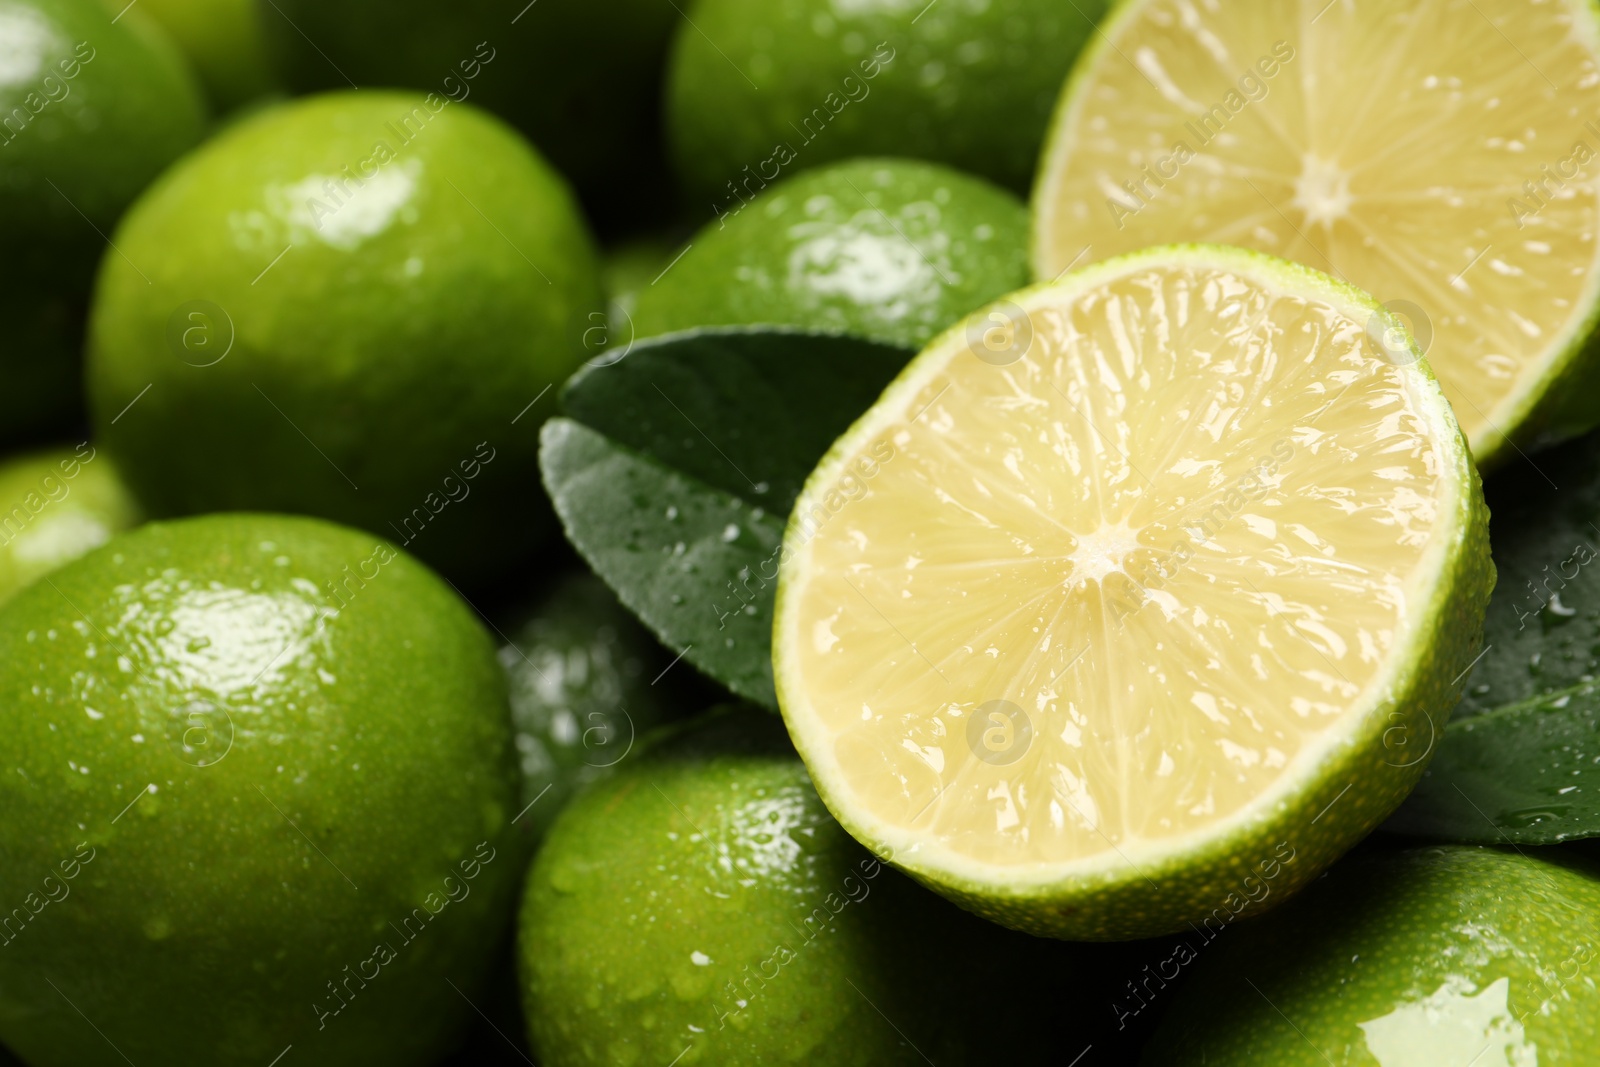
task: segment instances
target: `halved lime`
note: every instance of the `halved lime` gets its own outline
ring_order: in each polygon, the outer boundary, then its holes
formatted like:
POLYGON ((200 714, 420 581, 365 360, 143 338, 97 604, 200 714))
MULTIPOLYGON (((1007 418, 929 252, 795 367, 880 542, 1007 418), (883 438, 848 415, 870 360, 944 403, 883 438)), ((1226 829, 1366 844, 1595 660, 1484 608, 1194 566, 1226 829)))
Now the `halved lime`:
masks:
POLYGON ((1036 182, 1035 276, 1047 280, 1067 267, 1173 240, 1237 244, 1302 262, 1367 290, 1411 323, 1481 464, 1503 461, 1511 452, 1589 429, 1600 421, 1594 329, 1600 309, 1600 208, 1594 179, 1600 172, 1600 21, 1590 0, 1434 0, 1412 4, 1264 1, 1197 6, 1175 0, 1128 0, 1109 17, 1064 90, 1036 182))
POLYGON ((830 810, 866 846, 976 912, 1029 932, 1086 940, 1147 936, 1263 910, 1309 880, 1393 809, 1413 786, 1477 648, 1493 574, 1480 484, 1450 407, 1402 326, 1368 296, 1301 266, 1235 248, 1165 247, 1106 262, 992 305, 944 334, 916 359, 822 461, 798 499, 785 540, 774 632, 776 690, 793 738, 830 810))

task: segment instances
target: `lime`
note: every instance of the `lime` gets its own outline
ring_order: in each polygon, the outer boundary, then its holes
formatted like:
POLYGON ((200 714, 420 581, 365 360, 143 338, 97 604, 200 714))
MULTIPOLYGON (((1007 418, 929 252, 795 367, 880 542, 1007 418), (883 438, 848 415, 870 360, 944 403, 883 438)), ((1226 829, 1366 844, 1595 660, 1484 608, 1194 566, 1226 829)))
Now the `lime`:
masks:
POLYGON ((509 832, 516 797, 503 681, 487 634, 444 583, 387 542, 315 520, 257 515, 216 515, 141 527, 45 577, 0 607, 0 760, 9 771, 0 781, 0 893, 10 916, 0 927, 0 1038, 38 1067, 122 1062, 265 1065, 291 1045, 296 1064, 430 1063, 462 1020, 507 921, 520 866, 509 832))
POLYGON ((8 335, 0 360, 0 375, 8 385, 0 405, 0 439, 33 436, 70 421, 79 406, 79 369, 83 317, 94 268, 120 215, 157 173, 201 136, 203 111, 198 89, 169 40, 135 12, 117 20, 100 0, 7 0, 0 9, 0 294, 0 305, 8 335))
POLYGON ((1592 868, 1563 853, 1544 850, 1536 856, 1469 847, 1437 847, 1364 857, 1341 865, 1300 899, 1268 918, 1244 926, 1213 950, 1194 937, 1195 971, 1147 1051, 1146 1063, 1292 1067, 1432 1067, 1526 1067, 1592 1063, 1600 1034, 1600 990, 1592 976, 1600 939, 1600 882, 1592 868))
POLYGON ((667 93, 669 138, 677 164, 697 194, 709 197, 717 214, 730 211, 782 173, 861 155, 909 156, 945 163, 1020 191, 1027 189, 1061 83, 1106 5, 1106 0, 937 0, 774 0, 699 0, 674 41, 667 93))
POLYGON ((985 182, 937 165, 886 159, 853 161, 813 171, 782 182, 752 202, 729 210, 726 218, 707 225, 655 282, 641 290, 634 319, 641 336, 704 325, 771 323, 850 333, 917 348, 952 321, 1028 281, 1026 208, 1010 194, 985 182))
POLYGON ((522 613, 520 621, 507 628, 508 638, 498 656, 508 675, 515 740, 522 772, 523 805, 530 805, 518 828, 535 839, 542 837, 555 817, 579 786, 604 775, 637 751, 644 733, 677 714, 690 667, 672 673, 673 658, 618 601, 601 580, 587 573, 569 576, 522 613))
POLYGON ((574 182, 590 207, 605 219, 632 220, 661 211, 671 200, 671 183, 638 181, 642 170, 660 171, 659 90, 671 28, 679 19, 673 3, 650 0, 466 0, 444 5, 428 0, 346 0, 333 4, 312 0, 277 0, 264 17, 283 78, 296 90, 401 86, 484 107, 517 126, 574 182))
POLYGON ((1069 266, 1172 240, 1221 241, 1292 258, 1367 290, 1409 323, 1435 368, 1480 464, 1490 466, 1525 448, 1579 432, 1600 422, 1593 335, 1600 312, 1600 204, 1590 189, 1600 149, 1599 19, 1589 0, 1383 5, 1332 4, 1311 13, 1289 0, 1198 8, 1168 0, 1125 0, 1080 62, 1062 96, 1035 190, 1035 271, 1042 280, 1069 266))
POLYGON ((978 913, 1029 932, 1080 939, 1134 938, 1183 929, 1228 900, 1237 914, 1267 907, 1267 897, 1239 895, 1273 864, 1272 904, 1306 882, 1398 806, 1424 768, 1404 741, 1442 727, 1478 646, 1492 578, 1481 486, 1449 407, 1401 326, 1367 296, 1301 266, 1234 249, 1188 246, 1131 254, 1008 298, 950 329, 918 356, 818 465, 794 506, 780 563, 773 643, 776 690, 791 733, 831 811, 866 846, 978 913))
POLYGON ((1088 1018, 1076 1005, 1100 1001, 1081 947, 1044 943, 976 920, 922 890, 859 848, 827 813, 774 718, 755 708, 716 711, 655 741, 644 755, 588 789, 560 816, 530 873, 520 922, 519 945, 527 1017, 537 1057, 547 1067, 628 1063, 698 1065, 826 1062, 830 1065, 1045 1063, 1058 1059, 1060 1048, 1039 1049, 1038 1029, 997 1020, 994 1006, 1002 1003, 1006 1019, 1061 1017, 1076 1041, 1088 1018))
POLYGON ((594 251, 564 184, 515 133, 473 107, 400 93, 344 93, 298 101, 235 124, 168 173, 134 208, 116 234, 120 255, 105 259, 91 323, 90 401, 100 434, 137 495, 157 515, 250 508, 318 514, 380 533, 460 579, 475 579, 528 555, 553 522, 535 486, 538 427, 555 406, 549 391, 579 365, 586 313, 604 309, 594 251))
POLYGON ((0 465, 0 602, 43 575, 99 546, 139 521, 139 509, 113 470, 95 447, 86 442, 72 448, 59 448, 12 459, 0 465))
POLYGON ((199 75, 212 101, 221 109, 229 109, 271 91, 274 83, 268 69, 261 10, 250 0, 143 0, 141 8, 171 35, 199 75))

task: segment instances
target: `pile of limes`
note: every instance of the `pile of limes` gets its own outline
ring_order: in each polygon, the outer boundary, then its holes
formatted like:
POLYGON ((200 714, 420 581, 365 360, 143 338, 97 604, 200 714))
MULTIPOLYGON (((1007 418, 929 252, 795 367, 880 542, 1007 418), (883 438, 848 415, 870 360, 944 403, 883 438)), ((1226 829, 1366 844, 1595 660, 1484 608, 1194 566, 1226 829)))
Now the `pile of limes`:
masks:
POLYGON ((1182 1064, 1510 1067, 1600 1064, 1600 825, 1600 395, 1600 11, 1585 0, 1279 0, 1203 5, 1171 0, 507 0, 0 0, 0 560, 0 1056, 43 1067, 119 1065, 1182 1064))

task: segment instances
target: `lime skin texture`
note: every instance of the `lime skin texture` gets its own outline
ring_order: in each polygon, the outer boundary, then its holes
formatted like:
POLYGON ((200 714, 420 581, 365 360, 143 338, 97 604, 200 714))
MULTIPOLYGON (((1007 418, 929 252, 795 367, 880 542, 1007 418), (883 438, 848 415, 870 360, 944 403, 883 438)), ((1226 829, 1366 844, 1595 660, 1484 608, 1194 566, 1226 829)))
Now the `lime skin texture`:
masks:
POLYGON ((653 729, 675 717, 692 697, 692 671, 669 671, 673 657, 622 605, 602 580, 586 572, 570 574, 517 614, 497 655, 507 675, 517 756, 522 775, 522 805, 532 805, 518 822, 518 832, 534 842, 542 838, 558 813, 582 785, 604 776, 645 749, 641 739, 653 729))
POLYGON ((473 997, 511 918, 520 860, 509 829, 516 797, 504 684, 491 640, 466 606, 430 570, 370 535, 309 518, 221 514, 139 527, 32 585, 0 609, 0 809, 7 813, 0 835, 0 1039, 37 1067, 80 1067, 132 1063, 265 1065, 292 1043, 296 1063, 427 1064, 472 1011, 444 980, 473 997))
POLYGON ((1366 855, 1340 865, 1298 899, 1265 918, 1242 925, 1215 947, 1198 947, 1192 973, 1146 1051, 1145 1064, 1298 1067, 1305 1065, 1383 1067, 1474 1062, 1509 1067, 1592 1064, 1600 1039, 1600 885, 1594 865, 1565 850, 1549 848, 1524 852, 1449 845, 1366 855))
POLYGON ((79 406, 83 322, 95 267, 118 218, 158 173, 201 137, 205 112, 199 89, 171 42, 136 10, 115 23, 102 0, 11 0, 0 13, 0 38, 7 52, 5 77, 0 80, 0 311, 7 325, 7 342, 0 350, 0 441, 36 437, 72 420, 79 406))
POLYGON ((771 180, 775 170, 789 171, 861 155, 907 156, 937 161, 989 178, 1022 194, 1028 190, 1057 93, 1106 4, 1103 0, 942 0, 935 4, 914 0, 846 4, 831 0, 699 0, 691 25, 679 26, 670 62, 667 95, 668 134, 674 159, 695 198, 736 205, 735 192, 752 174, 771 180))
POLYGON ((140 522, 139 507, 100 451, 86 441, 76 446, 57 448, 11 459, 0 465, 0 603, 5 601, 29 583, 108 541, 113 536, 140 522))
POLYGON ((647 751, 586 789, 561 813, 534 862, 524 893, 518 940, 525 1013, 536 1057, 546 1067, 677 1061, 681 1065, 824 1063, 834 1066, 901 1064, 1047 1063, 1058 1052, 1056 1027, 1016 1025, 995 1018, 994 999, 1003 990, 1005 1019, 1050 1018, 1075 1040, 1109 994, 1089 975, 1121 968, 1085 966, 1084 947, 1032 939, 977 920, 925 891, 856 845, 827 813, 775 717, 751 706, 720 708, 651 736, 647 751))
POLYGON ((263 6, 248 0, 141 0, 141 7, 170 34, 200 78, 211 101, 218 110, 228 110, 272 90, 275 83, 269 71, 263 24, 263 6))
POLYGON ((700 230, 678 262, 639 293, 634 319, 641 337, 704 325, 773 323, 851 334, 918 349, 942 329, 988 301, 1027 285, 1028 210, 1014 195, 983 180, 937 165, 908 160, 870 159, 837 164, 782 181, 700 230))
POLYGON ((459 581, 474 581, 529 555, 554 522, 537 487, 537 428, 554 407, 551 390, 579 364, 586 314, 604 310, 595 251, 564 183, 519 136, 484 112, 434 96, 375 92, 328 94, 273 108, 231 127, 166 174, 131 211, 115 237, 125 255, 105 259, 91 323, 89 394, 100 437, 140 499, 159 517, 229 509, 311 513, 381 533, 459 581))
POLYGON ((517 127, 574 183, 592 213, 608 219, 634 220, 658 213, 671 202, 671 184, 661 181, 660 87, 672 28, 680 20, 674 5, 658 0, 464 0, 446 5, 429 0, 275 0, 276 8, 262 10, 277 73, 292 91, 394 86, 434 92, 483 107, 517 127))

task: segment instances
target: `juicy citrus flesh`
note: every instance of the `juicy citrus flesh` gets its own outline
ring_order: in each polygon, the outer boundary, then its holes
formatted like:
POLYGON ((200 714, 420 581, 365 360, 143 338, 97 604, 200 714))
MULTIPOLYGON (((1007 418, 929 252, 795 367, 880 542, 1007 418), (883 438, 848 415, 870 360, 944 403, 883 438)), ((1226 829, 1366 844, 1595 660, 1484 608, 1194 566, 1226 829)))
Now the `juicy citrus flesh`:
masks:
POLYGON ((783 712, 825 798, 849 828, 923 875, 1014 886, 1168 857, 1282 802, 1393 693, 1412 656, 1461 524, 1469 478, 1460 435, 1435 384, 1419 365, 1389 360, 1369 302, 1353 301, 1329 280, 1245 252, 1171 250, 1105 265, 1013 297, 1009 318, 980 314, 934 343, 825 459, 798 502, 788 536, 774 643, 783 712), (996 366, 994 329, 1016 349, 1031 327, 1026 355, 996 366))
POLYGON ((1067 87, 1036 190, 1035 272, 1047 279, 1069 266, 1176 239, 1240 245, 1296 260, 1363 288, 1411 321, 1480 461, 1497 455, 1593 316, 1597 286, 1595 173, 1600 173, 1600 39, 1592 6, 1580 0, 1533 4, 1512 0, 1430 0, 1402 5, 1263 3, 1194 5, 1178 0, 1125 3, 1067 87))

